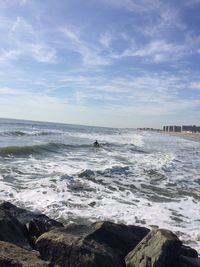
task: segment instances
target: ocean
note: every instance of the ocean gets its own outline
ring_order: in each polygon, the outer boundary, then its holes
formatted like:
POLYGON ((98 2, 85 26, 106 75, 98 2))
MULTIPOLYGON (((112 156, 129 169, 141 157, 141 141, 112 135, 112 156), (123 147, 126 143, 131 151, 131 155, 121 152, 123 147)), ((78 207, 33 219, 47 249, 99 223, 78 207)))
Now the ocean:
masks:
POLYGON ((190 245, 200 251, 200 156, 200 140, 185 139, 160 133, 140 131, 133 129, 124 129, 96 127, 4 119, 0 119, 0 199, 9 201, 16 205, 44 213, 50 217, 65 223, 73 222, 84 223, 99 220, 109 220, 120 223, 139 225, 151 228, 156 227, 166 228, 175 232, 184 243, 190 245), (99 140, 100 147, 93 147, 94 140, 99 140))

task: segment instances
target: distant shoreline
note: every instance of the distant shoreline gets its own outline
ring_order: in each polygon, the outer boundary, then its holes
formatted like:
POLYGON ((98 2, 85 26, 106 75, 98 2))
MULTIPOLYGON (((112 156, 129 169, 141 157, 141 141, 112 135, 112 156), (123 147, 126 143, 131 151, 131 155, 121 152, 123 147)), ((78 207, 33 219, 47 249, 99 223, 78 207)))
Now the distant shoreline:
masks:
POLYGON ((152 132, 160 134, 175 136, 189 139, 200 139, 200 132, 195 133, 183 132, 170 132, 164 131, 160 129, 148 128, 137 128, 137 130, 143 131, 152 132))
POLYGON ((199 139, 200 141, 200 133, 193 133, 177 132, 166 132, 162 131, 160 133, 162 134, 166 134, 174 136, 176 136, 189 139, 199 139))

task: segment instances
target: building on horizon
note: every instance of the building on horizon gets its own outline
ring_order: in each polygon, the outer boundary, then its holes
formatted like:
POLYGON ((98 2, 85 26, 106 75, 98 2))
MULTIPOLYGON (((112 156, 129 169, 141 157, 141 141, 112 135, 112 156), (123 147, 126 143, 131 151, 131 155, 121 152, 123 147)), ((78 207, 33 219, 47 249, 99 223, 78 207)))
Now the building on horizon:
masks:
POLYGON ((200 132, 200 126, 192 125, 193 126, 189 125, 183 125, 182 128, 182 132, 194 132, 192 133, 200 132))
POLYGON ((172 125, 168 126, 163 126, 163 131, 166 132, 181 132, 196 133, 200 133, 200 126, 192 125, 185 125, 179 126, 175 125, 172 125))

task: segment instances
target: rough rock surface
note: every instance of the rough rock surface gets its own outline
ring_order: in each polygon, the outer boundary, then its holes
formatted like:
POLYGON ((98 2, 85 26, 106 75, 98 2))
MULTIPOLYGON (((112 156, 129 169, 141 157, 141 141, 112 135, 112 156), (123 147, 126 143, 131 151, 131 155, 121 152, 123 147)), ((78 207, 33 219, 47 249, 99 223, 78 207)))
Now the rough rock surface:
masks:
POLYGON ((27 249, 31 249, 28 238, 26 236, 23 225, 15 218, 14 217, 10 215, 5 211, 0 208, 0 240, 3 241, 9 242, 15 244, 19 246, 27 249))
POLYGON ((120 267, 124 266, 124 256, 147 234, 149 230, 143 227, 139 227, 119 225, 109 222, 99 222, 89 226, 72 225, 63 229, 53 230, 44 234, 38 238, 36 245, 43 258, 53 261, 61 266, 94 267, 112 267, 110 266, 120 267))
POLYGON ((158 229, 152 231, 137 245, 135 249, 130 252, 126 257, 125 261, 127 267, 175 267, 179 266, 179 257, 181 249, 181 242, 175 234, 170 231, 162 229, 158 229))
POLYGON ((3 267, 47 267, 51 264, 40 259, 39 258, 39 253, 36 251, 28 251, 13 244, 2 241, 0 241, 0 266, 3 267))
POLYGON ((17 207, 8 202, 0 202, 0 267, 98 267, 134 267, 200 267, 200 260, 196 251, 190 247, 182 245, 180 240, 171 232, 167 230, 161 229, 154 230, 150 232, 147 228, 136 226, 130 226, 108 222, 97 222, 90 225, 82 225, 72 224, 65 227, 60 223, 42 214, 37 214, 17 207), (39 252, 34 249, 38 248, 39 252))
POLYGON ((45 232, 46 232, 55 227, 57 228, 62 227, 63 227, 63 224, 56 221, 50 218, 43 214, 37 214, 33 212, 20 208, 19 208, 12 204, 8 202, 4 202, 0 203, 0 210, 4 211, 11 216, 16 218, 24 227, 24 231, 27 231, 29 236, 32 237, 38 237, 45 232))
POLYGON ((120 263, 120 259, 116 256, 112 252, 109 248, 106 248, 94 241, 92 242, 88 242, 78 237, 73 236, 69 235, 62 235, 58 236, 58 234, 52 234, 47 236, 47 232, 40 237, 37 243, 39 251, 44 259, 47 259, 59 266, 66 267, 109 267, 113 266, 120 267, 124 266, 120 263))
POLYGON ((54 227, 63 227, 63 224, 55 220, 51 219, 47 216, 43 214, 39 214, 17 207, 9 202, 3 202, 0 204, 0 208, 2 209, 11 215, 17 218, 18 221, 20 221, 20 223, 24 224, 24 225, 31 222, 31 221, 35 221, 35 222, 39 221, 42 227, 44 228, 43 231, 47 231, 54 227))
POLYGON ((183 256, 181 254, 180 259, 180 263, 178 267, 200 267, 200 258, 196 258, 183 256))
POLYGON ((181 248, 180 254, 184 256, 196 258, 198 257, 198 254, 196 250, 188 246, 182 245, 181 248))
POLYGON ((86 237, 89 240, 94 240, 100 243, 103 243, 107 245, 117 252, 120 255, 124 257, 127 253, 133 249, 148 233, 150 231, 147 228, 138 226, 129 226, 122 224, 117 224, 110 222, 106 221, 104 222, 97 222, 93 224, 89 227, 89 231, 86 237))

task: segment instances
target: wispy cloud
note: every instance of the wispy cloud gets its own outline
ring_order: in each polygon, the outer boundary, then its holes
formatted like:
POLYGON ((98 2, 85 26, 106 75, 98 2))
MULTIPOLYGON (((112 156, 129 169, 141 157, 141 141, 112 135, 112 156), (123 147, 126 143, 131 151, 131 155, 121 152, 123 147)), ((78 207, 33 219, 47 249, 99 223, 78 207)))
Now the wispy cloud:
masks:
POLYGON ((30 52, 32 57, 38 62, 47 63, 55 63, 57 61, 56 58, 56 53, 55 49, 52 48, 47 46, 46 44, 40 43, 36 43, 34 44, 29 44, 27 47, 27 52, 30 52))
POLYGON ((186 6, 190 6, 198 4, 200 4, 200 0, 192 0, 188 1, 185 1, 184 5, 186 6))
MULTIPOLYGON (((191 82, 188 87, 191 89, 198 90, 200 90, 200 80, 192 82, 191 82)), ((200 98, 200 95, 199 96, 200 98)))
MULTIPOLYGON (((178 73, 173 75, 165 72, 161 73, 151 73, 151 75, 147 72, 141 71, 141 74, 127 75, 119 77, 116 76, 111 78, 102 74, 90 75, 55 75, 50 83, 44 79, 37 85, 47 88, 52 82, 54 89, 45 94, 45 90, 39 91, 28 91, 25 89, 19 89, 4 87, 0 88, 0 101, 2 109, 11 101, 13 107, 18 113, 22 106, 28 111, 27 114, 33 116, 33 109, 37 110, 35 116, 41 112, 40 119, 47 120, 48 113, 53 111, 52 120, 56 114, 73 114, 74 121, 69 120, 68 122, 81 123, 78 119, 78 111, 81 111, 81 115, 82 123, 93 124, 89 122, 93 113, 98 114, 99 118, 98 122, 103 121, 103 116, 113 119, 113 123, 117 116, 130 118, 132 116, 154 117, 175 115, 179 114, 183 114, 189 110, 193 110, 199 107, 200 103, 200 99, 192 97, 186 98, 184 95, 187 91, 199 87, 198 81, 199 73, 191 76, 191 72, 185 73, 178 73), (74 88, 71 98, 68 94, 68 88, 74 88), (62 95, 53 93, 58 92, 62 89, 62 95), (88 123, 84 120, 84 115, 87 116, 88 123), (194 78, 196 83, 191 82, 194 78), (45 102, 45 111, 43 106, 45 102)), ((115 126, 114 124, 109 121, 110 125, 115 126)), ((22 114, 19 115, 22 119, 22 114)), ((64 118, 64 115, 59 118, 64 118)))
MULTIPOLYGON (((187 99, 184 96, 190 86, 195 86, 195 84, 191 84, 191 73, 185 74, 178 73, 175 75, 168 73, 151 73, 151 75, 144 73, 136 76, 113 77, 112 79, 100 76, 96 76, 92 77, 88 76, 71 76, 61 77, 60 82, 64 85, 66 82, 66 87, 68 86, 76 88, 74 96, 79 104, 87 104, 88 100, 92 103, 94 101, 103 101, 102 105, 106 107, 112 106, 112 108, 121 106, 120 110, 123 109, 124 103, 126 103, 125 107, 131 110, 143 110, 142 114, 149 116, 150 113, 156 115, 157 110, 162 110, 163 115, 171 114, 178 111, 196 107, 199 105, 199 101, 193 98, 187 99), (144 106, 149 108, 144 110, 144 106)), ((198 74, 196 74, 196 78, 198 78, 198 74)))
POLYGON ((29 2, 31 1, 29 0, 20 0, 20 4, 24 5, 28 3, 29 2))
POLYGON ((107 32, 106 32, 102 34, 101 35, 99 40, 102 45, 107 48, 109 48, 111 44, 113 39, 113 35, 107 32))
POLYGON ((108 65, 111 63, 111 59, 107 57, 101 55, 102 51, 101 47, 99 47, 99 46, 85 41, 81 38, 77 28, 66 26, 61 30, 63 32, 68 42, 66 42, 66 48, 74 51, 81 55, 84 64, 89 65, 97 65, 95 66, 102 65, 108 65))
POLYGON ((19 56, 20 54, 21 56, 21 51, 19 50, 12 50, 14 49, 8 50, 2 49, 0 52, 0 63, 6 63, 14 60, 18 58, 19 56))
MULTIPOLYGON (((107 5, 117 8, 122 8, 127 10, 133 13, 135 13, 146 16, 145 19, 147 23, 146 27, 150 30, 150 32, 158 33, 158 29, 160 31, 165 28, 165 29, 171 27, 176 27, 180 29, 185 29, 185 24, 181 21, 179 11, 179 9, 177 8, 168 1, 169 2, 165 2, 158 0, 143 0, 139 1, 129 0, 120 0, 122 1, 114 0, 103 0, 103 2, 107 5)), ((142 30, 146 30, 143 27, 142 30)), ((198 0, 192 0, 195 1, 200 1, 198 0)))
POLYGON ((124 57, 139 57, 146 58, 146 59, 150 58, 155 62, 173 61, 181 58, 187 48, 183 45, 181 45, 169 43, 163 40, 154 40, 144 46, 138 49, 129 49, 123 52, 124 53, 119 56, 124 57))
POLYGON ((68 114, 74 118, 74 123, 81 123, 79 114, 86 124, 85 116, 92 121, 96 115, 102 124, 105 119, 110 118, 109 124, 123 117, 128 118, 130 126, 134 115, 146 117, 155 116, 169 116, 173 117, 177 114, 185 116, 190 112, 196 116, 195 112, 199 109, 200 73, 198 72, 200 51, 200 31, 192 17, 190 12, 200 1, 196 0, 178 2, 157 0, 97 0, 94 6, 90 0, 86 5, 80 1, 81 12, 72 1, 49 1, 16 0, 10 1, 2 0, 0 14, 0 33, 1 37, 0 52, 0 71, 1 79, 0 90, 1 113, 9 103, 13 103, 6 110, 16 107, 12 114, 22 112, 18 115, 22 117, 23 110, 19 107, 24 106, 33 119, 33 110, 37 110, 37 116, 46 109, 43 119, 56 115, 60 120, 59 113, 65 114, 62 120, 73 122, 65 118, 68 114))
POLYGON ((103 0, 106 4, 117 8, 123 8, 133 12, 141 13, 148 12, 152 10, 157 9, 160 4, 160 1, 156 0, 143 0, 139 1, 125 0, 117 1, 119 0, 103 0))
POLYGON ((14 88, 4 87, 0 87, 0 93, 1 97, 3 95, 20 95, 26 93, 24 91, 22 92, 14 88))
POLYGON ((18 17, 13 23, 9 22, 8 38, 6 40, 7 44, 7 48, 2 48, 0 55, 0 61, 5 63, 20 59, 21 57, 31 58, 38 62, 47 63, 52 63, 56 62, 56 52, 55 48, 49 46, 41 35, 39 31, 35 30, 33 26, 27 22, 24 18, 18 17))
MULTIPOLYGON (((132 29, 132 33, 121 32, 121 36, 126 36, 127 48, 119 53, 112 53, 109 57, 119 60, 125 57, 138 57, 150 60, 155 63, 175 61, 182 59, 183 57, 198 52, 193 49, 197 38, 193 36, 193 45, 188 38, 188 30, 186 24, 181 19, 180 10, 169 2, 164 2, 159 0, 153 1, 154 0, 142 1, 124 0, 120 1, 114 0, 108 0, 103 3, 115 8, 122 8, 127 10, 134 14, 139 14, 140 19, 138 23, 134 16, 131 24, 131 19, 128 26, 132 29), (174 35, 177 35, 181 36, 181 41, 175 40, 174 35), (141 18, 145 12, 145 16, 143 20, 141 19, 141 18)), ((104 36, 102 34, 101 43, 106 46, 109 47, 111 51, 115 51, 111 45, 111 40, 116 38, 107 32, 104 36)), ((125 23, 124 26, 127 32, 127 26, 125 23)))

